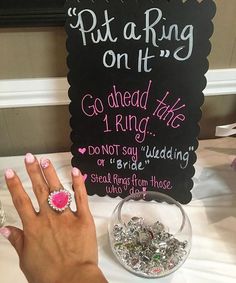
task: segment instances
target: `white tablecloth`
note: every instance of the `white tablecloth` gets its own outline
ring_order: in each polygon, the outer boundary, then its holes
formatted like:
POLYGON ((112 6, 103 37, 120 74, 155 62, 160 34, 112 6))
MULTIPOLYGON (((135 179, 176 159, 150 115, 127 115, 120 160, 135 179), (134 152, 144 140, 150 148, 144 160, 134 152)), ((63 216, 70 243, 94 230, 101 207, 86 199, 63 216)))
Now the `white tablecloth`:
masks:
MULTIPOLYGON (((195 166, 196 172, 194 179, 195 184, 192 191, 193 195, 193 199, 190 204, 183 206, 190 219, 193 230, 193 236, 192 249, 189 257, 182 267, 172 275, 159 279, 159 282, 168 283, 236 283, 236 172, 230 166, 231 162, 236 156, 236 138, 224 138, 221 139, 201 141, 198 151, 198 160, 195 166)), ((100 266, 109 282, 114 283, 143 282, 156 282, 156 279, 145 279, 137 277, 127 271, 120 266, 114 257, 109 247, 107 231, 107 225, 109 216, 120 199, 113 199, 106 197, 102 198, 94 196, 89 198, 90 207, 96 223, 99 250, 100 266)), ((35 197, 31 190, 30 182, 23 165, 23 156, 16 157, 4 157, 0 158, 0 198, 5 208, 9 224, 21 225, 12 204, 11 199, 5 185, 3 175, 6 168, 14 168, 20 176, 24 185, 36 205, 35 197)), ((26 281, 18 266, 18 259, 15 252, 6 239, 0 238, 0 283, 25 283, 26 281)), ((57 153, 46 155, 51 159, 55 166, 62 182, 66 188, 71 188, 70 173, 70 161, 71 157, 70 153, 57 153)))

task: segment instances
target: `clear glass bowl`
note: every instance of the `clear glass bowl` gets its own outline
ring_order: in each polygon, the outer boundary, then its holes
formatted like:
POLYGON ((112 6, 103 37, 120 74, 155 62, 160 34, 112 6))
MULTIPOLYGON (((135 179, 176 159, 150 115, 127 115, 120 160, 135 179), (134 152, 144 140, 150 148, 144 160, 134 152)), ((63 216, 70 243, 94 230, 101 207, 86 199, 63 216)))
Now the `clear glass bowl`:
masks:
POLYGON ((189 254, 191 247, 192 230, 189 219, 180 204, 172 198, 166 195, 157 192, 149 191, 131 194, 121 201, 116 207, 113 212, 108 226, 109 238, 111 247, 114 254, 120 263, 129 271, 141 277, 154 278, 162 277, 170 274, 177 270, 186 260, 189 254))
POLYGON ((6 221, 5 211, 4 211, 1 201, 0 202, 0 227, 4 226, 6 221))

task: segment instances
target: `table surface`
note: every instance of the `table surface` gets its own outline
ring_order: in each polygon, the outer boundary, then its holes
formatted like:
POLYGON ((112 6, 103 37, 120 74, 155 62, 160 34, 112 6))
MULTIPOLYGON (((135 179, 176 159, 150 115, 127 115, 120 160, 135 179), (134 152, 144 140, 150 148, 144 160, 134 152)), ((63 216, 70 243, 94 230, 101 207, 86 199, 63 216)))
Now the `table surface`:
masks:
MULTIPOLYGON (((230 165, 236 156, 236 138, 221 138, 223 139, 208 140, 200 141, 199 147, 197 152, 198 156, 198 160, 195 165, 196 173, 194 177, 193 199, 189 204, 184 206, 184 208, 190 219, 193 231, 192 249, 189 257, 182 267, 172 275, 159 279, 158 282, 169 283, 231 283, 236 282, 236 173, 230 165)), ((107 225, 110 215, 114 208, 120 200, 119 198, 113 199, 106 197, 101 198, 97 196, 91 196, 89 200, 90 207, 95 220, 96 225, 99 250, 99 264, 109 282, 114 283, 143 282, 156 282, 158 279, 145 279, 137 277, 127 271, 121 267, 114 257, 109 246, 107 231, 107 225)), ((8 219, 8 223, 15 225, 20 226, 20 222, 13 206, 3 178, 4 172, 6 168, 14 168, 20 176, 25 187, 32 200, 36 204, 35 196, 32 192, 30 182, 23 165, 23 156, 15 157, 0 157, 0 198, 6 211, 8 219)), ((18 266, 18 258, 15 252, 6 239, 0 238, 0 283, 27 283, 18 266)), ((52 160, 56 168, 62 183, 67 189, 71 189, 70 170, 71 153, 54 153, 46 155, 52 160)), ((38 155, 39 158, 43 155, 38 155)))

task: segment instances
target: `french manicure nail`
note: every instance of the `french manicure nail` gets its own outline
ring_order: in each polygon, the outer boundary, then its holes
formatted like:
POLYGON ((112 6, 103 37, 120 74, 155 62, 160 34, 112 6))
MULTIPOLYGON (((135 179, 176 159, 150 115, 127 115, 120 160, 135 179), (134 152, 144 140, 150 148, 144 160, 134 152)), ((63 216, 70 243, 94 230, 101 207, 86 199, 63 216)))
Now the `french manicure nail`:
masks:
POLYGON ((25 157, 26 163, 30 164, 34 163, 35 159, 35 158, 31 153, 27 153, 25 157))
POLYGON ((8 179, 10 179, 14 177, 15 175, 14 171, 11 169, 7 169, 5 172, 5 177, 8 179))
POLYGON ((45 169, 49 167, 50 162, 49 159, 45 158, 42 158, 40 161, 41 167, 45 169))
POLYGON ((6 238, 8 239, 11 233, 9 229, 5 227, 1 227, 3 228, 0 228, 0 235, 1 235, 6 238))
POLYGON ((72 170, 72 175, 76 177, 80 176, 81 174, 80 170, 78 168, 74 167, 72 170))

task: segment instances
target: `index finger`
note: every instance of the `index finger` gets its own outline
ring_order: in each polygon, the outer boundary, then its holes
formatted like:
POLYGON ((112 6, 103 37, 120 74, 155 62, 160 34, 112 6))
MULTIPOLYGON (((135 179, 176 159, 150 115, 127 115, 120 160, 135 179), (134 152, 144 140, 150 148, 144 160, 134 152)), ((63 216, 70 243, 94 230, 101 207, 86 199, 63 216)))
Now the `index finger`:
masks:
POLYGON ((34 209, 31 201, 28 195, 25 191, 19 178, 16 174, 12 169, 9 169, 5 171, 5 178, 7 186, 12 198, 13 202, 14 205, 22 221, 23 225, 30 222, 36 215, 36 213, 34 209))

